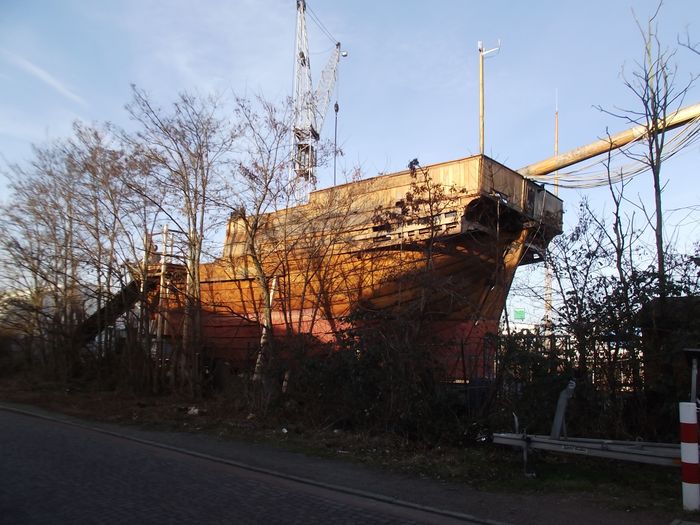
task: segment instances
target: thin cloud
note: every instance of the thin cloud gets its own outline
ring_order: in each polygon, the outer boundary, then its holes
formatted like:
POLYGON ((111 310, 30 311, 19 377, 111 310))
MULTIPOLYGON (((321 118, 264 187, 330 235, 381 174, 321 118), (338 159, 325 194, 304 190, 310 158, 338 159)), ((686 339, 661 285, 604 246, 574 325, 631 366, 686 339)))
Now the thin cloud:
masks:
POLYGON ((65 97, 86 107, 87 105, 86 101, 67 87, 59 80, 42 68, 22 57, 14 54, 1 48, 0 52, 13 64, 19 68, 52 88, 65 97))
MULTIPOLYGON (((260 0, 239 0, 235 6, 224 0, 209 0, 206 9, 192 12, 191 3, 186 0, 172 0, 166 4, 151 0, 132 0, 122 2, 117 10, 109 13, 110 23, 120 25, 121 33, 131 40, 134 47, 143 51, 131 59, 132 76, 129 80, 140 86, 158 90, 161 85, 170 90, 176 85, 180 90, 196 90, 203 93, 225 91, 232 88, 235 92, 242 91, 245 84, 253 83, 256 91, 279 89, 280 71, 291 74, 295 7, 286 0, 265 0, 265 16, 261 17, 260 0), (181 22, 184 16, 188 21, 185 27, 181 22)), ((99 8, 99 16, 105 16, 104 9, 99 8)))

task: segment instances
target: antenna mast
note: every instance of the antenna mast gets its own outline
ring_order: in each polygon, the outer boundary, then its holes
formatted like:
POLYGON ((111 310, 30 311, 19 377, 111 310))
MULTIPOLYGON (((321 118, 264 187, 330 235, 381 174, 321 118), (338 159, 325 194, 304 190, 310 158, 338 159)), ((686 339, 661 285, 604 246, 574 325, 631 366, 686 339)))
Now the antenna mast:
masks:
POLYGON ((480 154, 484 155, 484 59, 486 55, 496 52, 500 50, 500 39, 497 46, 489 50, 484 50, 483 42, 478 40, 479 62, 479 84, 480 106, 480 150, 480 154))
MULTIPOLYGON (((553 272, 550 259, 546 254, 545 259, 545 283, 544 300, 545 314, 544 318, 545 326, 548 335, 551 335, 553 324, 552 318, 553 304, 553 272)), ((556 158, 559 153, 559 123, 558 100, 558 90, 555 90, 555 97, 554 132, 554 157, 556 158)), ((558 170, 555 173, 554 191, 556 197, 559 192, 558 177, 558 170)))

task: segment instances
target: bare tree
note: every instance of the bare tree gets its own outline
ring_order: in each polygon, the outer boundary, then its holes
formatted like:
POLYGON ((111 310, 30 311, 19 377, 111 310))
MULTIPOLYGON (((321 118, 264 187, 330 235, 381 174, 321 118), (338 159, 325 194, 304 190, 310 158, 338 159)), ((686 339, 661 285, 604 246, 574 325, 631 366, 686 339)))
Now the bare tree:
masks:
POLYGON ((454 185, 446 186, 438 182, 433 181, 428 169, 422 167, 417 159, 413 159, 408 165, 411 178, 410 188, 405 194, 404 198, 397 203, 397 210, 391 209, 378 208, 373 218, 374 223, 387 228, 400 228, 405 225, 418 224, 426 226, 429 231, 428 237, 425 243, 425 268, 428 272, 432 267, 433 252, 439 231, 439 220, 442 213, 467 192, 462 188, 458 188, 454 185))
POLYGON ((127 141, 139 154, 150 169, 146 177, 147 184, 133 185, 145 198, 158 205, 161 212, 171 222, 184 241, 184 260, 186 271, 184 318, 182 330, 182 354, 173 361, 179 365, 178 377, 192 393, 197 389, 198 361, 202 350, 200 265, 203 257, 206 232, 216 228, 221 219, 217 203, 222 201, 220 193, 224 190, 224 167, 229 160, 236 137, 236 130, 220 115, 221 103, 217 98, 202 98, 182 93, 169 111, 156 107, 144 92, 134 88, 132 101, 126 108, 139 127, 134 134, 126 136, 127 141), (160 202, 161 195, 166 197, 160 202))
POLYGON ((145 218, 154 216, 155 207, 132 192, 130 185, 143 171, 136 158, 130 155, 107 129, 75 123, 74 135, 67 143, 65 149, 66 164, 78 180, 79 190, 76 199, 76 218, 81 234, 75 245, 76 254, 83 263, 81 281, 92 315, 76 333, 77 344, 89 344, 92 350, 88 355, 93 357, 97 364, 97 374, 139 389, 144 388, 151 382, 150 350, 145 288, 139 287, 141 305, 136 316, 128 314, 130 302, 135 299, 133 278, 144 284, 146 278, 133 262, 143 260, 143 245, 141 231, 152 231, 154 225, 145 218), (128 345, 115 338, 117 325, 125 327, 128 345), (129 333, 128 318, 134 318, 140 328, 133 334, 129 333), (117 343, 121 346, 121 366, 117 366, 115 359, 117 343))
POLYGON ((637 24, 643 41, 644 49, 643 60, 636 63, 636 68, 630 73, 623 72, 623 80, 625 85, 639 104, 637 108, 630 108, 620 112, 605 111, 632 124, 646 126, 648 131, 642 140, 642 151, 628 150, 627 155, 646 166, 652 174, 654 201, 654 212, 649 212, 641 201, 640 206, 654 234, 659 297, 664 298, 668 295, 666 260, 665 262, 664 213, 662 203, 662 196, 665 186, 662 176, 662 164, 665 156, 666 138, 665 122, 667 117, 681 107, 686 94, 697 78, 698 74, 692 73, 684 80, 678 77, 678 67, 674 61, 678 49, 666 47, 658 37, 658 24, 663 2, 659 2, 653 15, 649 18, 645 28, 637 19, 637 24))
MULTIPOLYGON (((236 116, 241 126, 242 154, 235 167, 238 184, 237 199, 231 203, 231 225, 237 232, 239 250, 232 250, 228 255, 232 268, 243 267, 245 273, 250 266, 260 293, 258 321, 261 326, 262 334, 253 379, 259 381, 265 379, 269 363, 274 356, 274 340, 272 310, 274 288, 279 284, 280 260, 276 255, 289 248, 278 228, 286 226, 273 219, 273 212, 288 207, 293 201, 296 181, 291 177, 290 139, 291 133, 289 104, 280 107, 259 97, 254 103, 242 98, 236 98, 236 116)), ((264 397, 270 397, 269 388, 265 388, 264 397)))
POLYGON ((11 176, 10 186, 13 201, 4 207, 2 237, 5 259, 6 283, 14 289, 15 296, 23 299, 24 306, 29 309, 32 322, 28 328, 39 344, 43 362, 55 376, 65 380, 75 375, 79 362, 77 349, 72 340, 72 333, 84 315, 84 301, 79 284, 81 262, 73 249, 80 235, 76 219, 76 199, 78 182, 74 174, 67 168, 60 144, 55 144, 35 151, 36 158, 28 168, 15 167, 11 176))

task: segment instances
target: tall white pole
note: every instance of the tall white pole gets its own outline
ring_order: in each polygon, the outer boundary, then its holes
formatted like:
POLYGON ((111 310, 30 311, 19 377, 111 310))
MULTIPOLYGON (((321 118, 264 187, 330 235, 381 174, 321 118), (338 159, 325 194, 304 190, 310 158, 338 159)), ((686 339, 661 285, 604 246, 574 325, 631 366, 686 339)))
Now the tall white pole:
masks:
POLYGON ((484 57, 487 55, 497 51, 500 49, 500 41, 497 47, 489 50, 485 50, 482 41, 478 41, 479 63, 479 102, 480 106, 479 123, 479 143, 480 147, 479 151, 482 156, 485 150, 484 141, 484 112, 485 114, 484 105, 485 107, 484 98, 485 100, 484 91, 484 57))
POLYGON ((484 153, 484 54, 483 45, 481 41, 478 42, 479 60, 479 134, 479 151, 482 156, 484 153))
MULTIPOLYGON (((559 153, 559 147, 558 143, 559 133, 559 127, 558 104, 558 89, 555 93, 555 131, 554 152, 554 156, 557 157, 559 153)), ((559 175, 557 170, 554 175, 554 191, 556 196, 558 196, 559 184, 559 175)))
MULTIPOLYGON (((552 302, 553 292, 552 288, 553 276, 551 265, 547 257, 545 260, 545 305, 545 327, 548 332, 552 330, 552 313, 553 307, 552 302)), ((554 156, 558 156, 558 139, 559 131, 558 108, 558 92, 555 96, 554 140, 554 156)), ((555 173, 554 192, 558 197, 558 171, 555 173)))

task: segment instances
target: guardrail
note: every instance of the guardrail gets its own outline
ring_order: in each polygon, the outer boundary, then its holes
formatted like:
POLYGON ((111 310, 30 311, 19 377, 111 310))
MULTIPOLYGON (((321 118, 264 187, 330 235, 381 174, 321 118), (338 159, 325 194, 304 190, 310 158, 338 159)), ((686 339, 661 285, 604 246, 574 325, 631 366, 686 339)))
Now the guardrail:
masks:
POLYGON ((537 449, 565 453, 659 465, 681 467, 680 444, 673 444, 646 442, 580 438, 563 438, 555 439, 548 436, 510 433, 498 433, 493 435, 493 443, 519 447, 523 449, 524 459, 527 463, 527 454, 529 450, 537 449))
POLYGON ((550 436, 519 433, 518 417, 514 413, 515 433, 493 433, 493 443, 518 447, 522 449, 525 476, 531 476, 535 474, 528 471, 528 453, 534 449, 657 465, 681 467, 683 506, 685 510, 694 511, 700 510, 700 455, 698 443, 698 415, 700 400, 697 396, 698 361, 700 357, 700 349, 683 349, 692 360, 691 389, 691 402, 679 402, 680 428, 681 443, 677 444, 601 439, 561 437, 562 433, 566 436, 565 414, 568 401, 573 395, 576 385, 574 380, 569 381, 567 387, 561 391, 558 402, 550 436))

